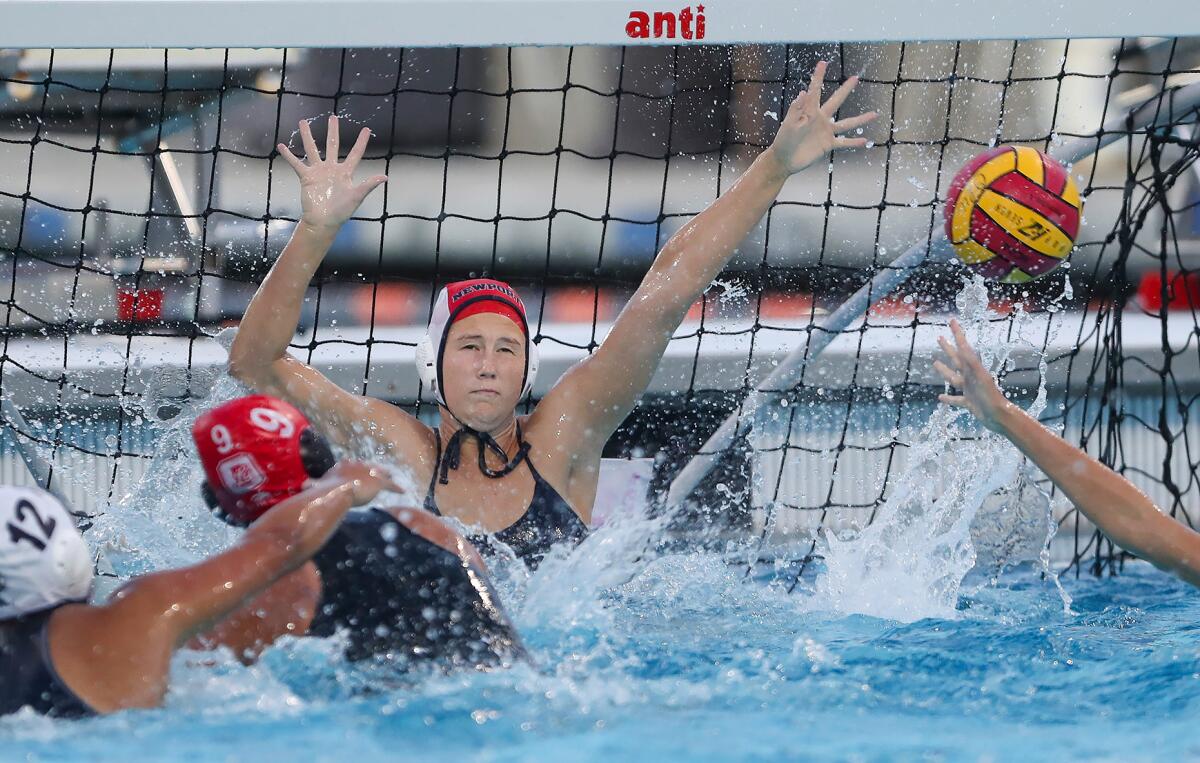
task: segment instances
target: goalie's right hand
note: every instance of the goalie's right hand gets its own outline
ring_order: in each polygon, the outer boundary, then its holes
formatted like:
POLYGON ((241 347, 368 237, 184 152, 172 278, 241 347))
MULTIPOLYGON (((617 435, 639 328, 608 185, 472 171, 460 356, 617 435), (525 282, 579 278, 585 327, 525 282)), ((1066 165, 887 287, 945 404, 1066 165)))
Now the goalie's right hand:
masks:
POLYGON ((295 170, 300 180, 303 213, 301 223, 326 232, 335 231, 351 217, 369 193, 388 180, 386 175, 376 175, 356 184, 354 180, 354 173, 365 152, 370 136, 370 129, 363 128, 344 162, 338 162, 339 146, 339 126, 337 116, 332 114, 329 118, 324 160, 315 142, 308 121, 304 120, 298 124, 305 151, 305 160, 296 157, 288 147, 282 143, 277 146, 279 153, 295 170))

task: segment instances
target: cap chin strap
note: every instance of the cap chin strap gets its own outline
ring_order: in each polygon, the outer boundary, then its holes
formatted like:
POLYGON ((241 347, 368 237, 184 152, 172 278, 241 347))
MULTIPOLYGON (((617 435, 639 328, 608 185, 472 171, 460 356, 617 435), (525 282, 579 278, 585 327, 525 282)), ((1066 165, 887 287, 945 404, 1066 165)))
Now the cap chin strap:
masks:
POLYGON ((517 453, 510 460, 505 451, 489 433, 473 429, 465 424, 447 408, 444 408, 459 425, 459 429, 448 440, 438 466, 438 484, 448 484, 449 471, 458 469, 461 463, 462 440, 467 437, 475 437, 478 447, 478 465, 481 472, 491 479, 501 478, 512 472, 527 456, 530 449, 530 444, 522 439, 519 421, 516 425, 517 437, 519 445, 517 453), (488 449, 506 463, 501 469, 491 469, 486 462, 486 453, 488 449))

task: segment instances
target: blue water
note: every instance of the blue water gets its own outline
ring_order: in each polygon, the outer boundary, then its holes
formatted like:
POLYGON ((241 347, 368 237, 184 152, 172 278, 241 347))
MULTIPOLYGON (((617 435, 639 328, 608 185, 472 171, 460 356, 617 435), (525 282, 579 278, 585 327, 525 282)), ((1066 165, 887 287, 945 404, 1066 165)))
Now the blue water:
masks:
POLYGON ((392 676, 373 666, 350 666, 336 657, 336 644, 310 638, 283 643, 252 669, 193 653, 177 658, 174 687, 166 708, 74 722, 52 721, 26 713, 0 720, 0 759, 7 761, 152 761, 613 760, 913 760, 1041 760, 1098 759, 1147 760, 1200 758, 1196 721, 1200 707, 1200 593, 1146 565, 1133 565, 1117 579, 1064 579, 1074 604, 1068 614, 1053 584, 1031 571, 1012 571, 993 586, 969 582, 948 617, 902 624, 876 617, 823 613, 806 594, 789 596, 763 576, 749 578, 714 554, 661 558, 624 583, 599 579, 592 565, 552 564, 529 580, 503 579, 512 612, 538 663, 487 674, 392 676))

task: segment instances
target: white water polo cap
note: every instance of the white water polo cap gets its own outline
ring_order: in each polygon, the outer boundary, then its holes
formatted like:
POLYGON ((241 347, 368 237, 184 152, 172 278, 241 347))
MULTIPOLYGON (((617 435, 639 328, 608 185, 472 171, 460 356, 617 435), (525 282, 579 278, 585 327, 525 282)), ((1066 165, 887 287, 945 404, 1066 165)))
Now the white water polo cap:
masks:
POLYGON ((538 371, 539 359, 536 345, 531 341, 525 307, 514 289, 506 283, 491 279, 474 279, 451 283, 441 290, 435 302, 427 333, 416 349, 417 370, 426 389, 432 390, 438 403, 446 406, 441 375, 442 361, 449 329, 457 321, 481 313, 494 313, 508 318, 518 325, 525 338, 526 362, 521 398, 531 391, 538 371))
POLYGON ((92 560, 86 543, 75 525, 75 520, 57 498, 40 489, 0 486, 0 620, 36 613, 65 603, 86 601, 92 588, 93 576, 92 560))

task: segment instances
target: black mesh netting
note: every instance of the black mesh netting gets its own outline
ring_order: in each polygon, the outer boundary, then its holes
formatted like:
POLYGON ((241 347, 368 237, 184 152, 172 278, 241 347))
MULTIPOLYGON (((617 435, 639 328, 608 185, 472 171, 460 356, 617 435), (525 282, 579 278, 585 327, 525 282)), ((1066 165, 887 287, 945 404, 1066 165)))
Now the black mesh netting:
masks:
MULTIPOLYGON (((1014 394, 1036 402, 1038 367, 1047 371, 1044 419, 1143 487, 1164 508, 1190 524, 1197 499, 1194 402, 1200 379, 1200 276, 1192 260, 1200 251, 1195 98, 1177 98, 1169 113, 1119 122, 1128 109, 1171 90, 1186 95, 1200 44, 1180 41, 1054 41, 816 46, 218 51, 0 51, 0 269, 4 281, 0 387, 10 403, 0 479, 29 481, 14 444, 45 459, 59 488, 85 515, 123 497, 155 454, 159 432, 219 389, 224 355, 213 334, 236 321, 298 216, 297 183, 273 147, 279 140, 298 148, 297 120, 338 113, 351 130, 365 124, 375 135, 362 172, 386 171, 391 179, 344 229, 314 283, 293 351, 348 388, 391 400, 428 419, 411 360, 437 286, 473 274, 509 279, 523 291, 544 358, 543 385, 596 345, 666 238, 726 188, 764 145, 816 60, 828 59, 834 80, 857 73, 863 80, 846 111, 879 110, 868 149, 842 153, 794 178, 722 276, 681 326, 650 392, 610 444, 610 455, 655 457, 660 489, 768 371, 849 295, 914 242, 931 241, 941 226, 945 189, 961 164, 987 146, 1015 141, 1053 152, 1118 120, 1120 139, 1071 168, 1086 199, 1085 226, 1070 266, 1022 287, 988 286, 979 323, 1009 356, 1004 369, 1014 394)), ((754 423, 701 488, 694 513, 764 551, 786 547, 798 574, 816 528, 861 528, 894 490, 933 410, 932 341, 968 288, 963 269, 936 257, 810 361, 797 388, 777 391, 762 410, 741 412, 754 423)), ((1100 571, 1120 557, 1086 522, 1056 502, 1062 560, 1100 571)), ((1038 475, 1024 475, 1001 495, 1041 494, 1038 475)), ((1002 547, 1017 525, 994 522, 989 542, 1002 547)), ((978 436, 959 422, 945 453, 978 436)), ((1001 500, 1001 511, 1034 522, 1001 500)))

